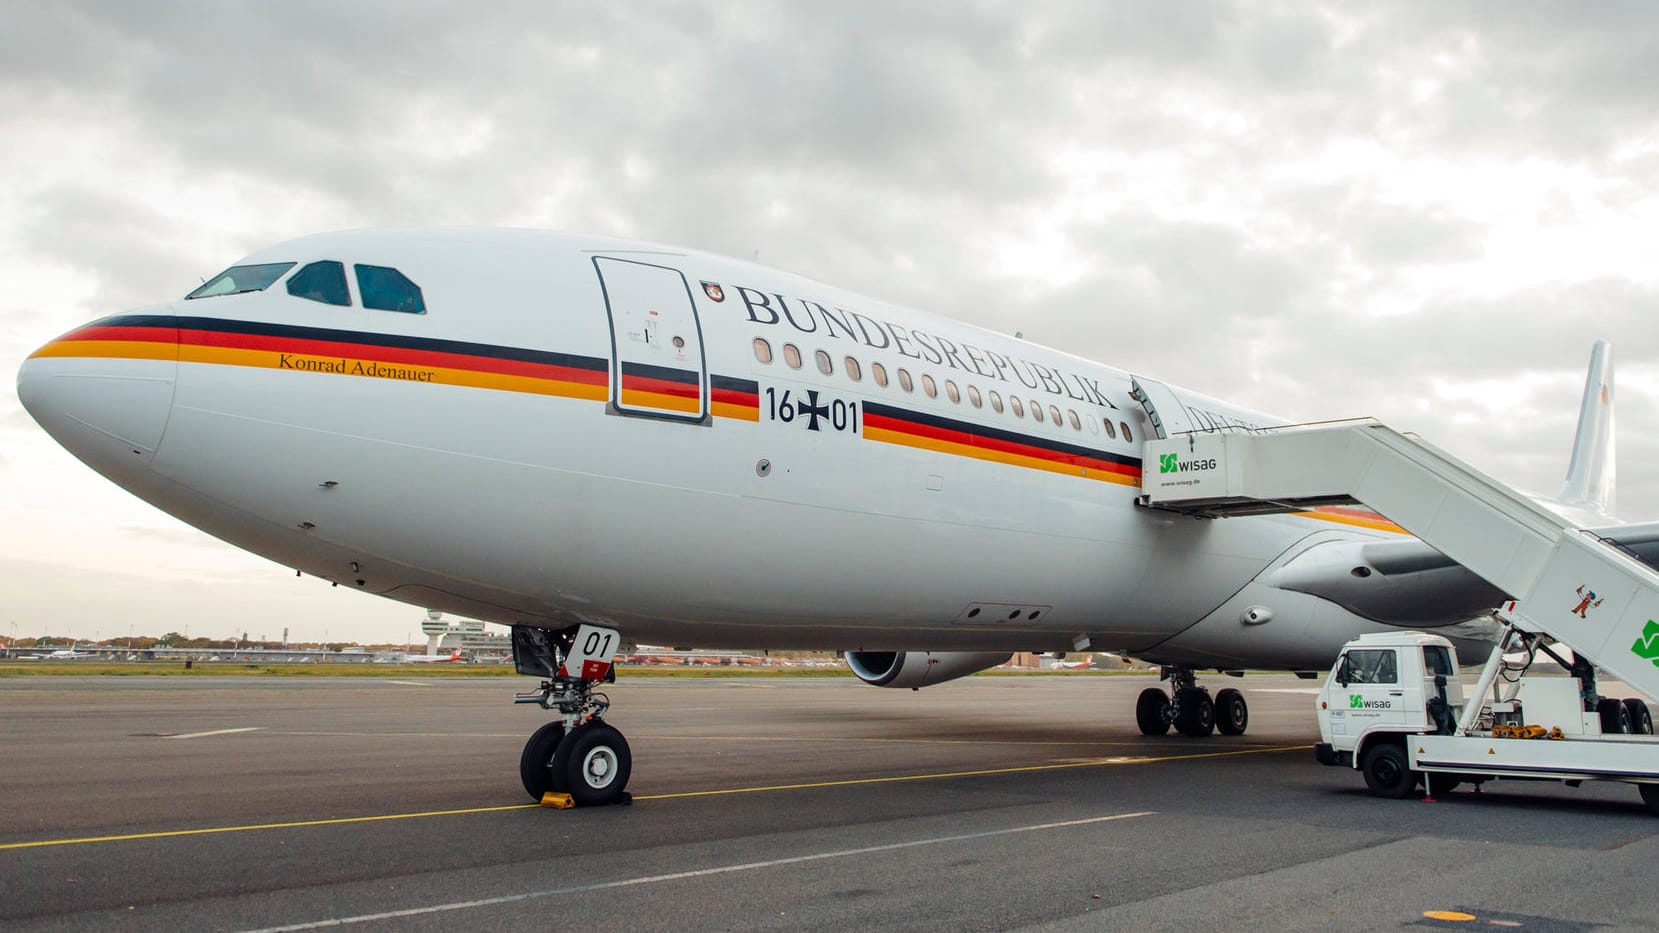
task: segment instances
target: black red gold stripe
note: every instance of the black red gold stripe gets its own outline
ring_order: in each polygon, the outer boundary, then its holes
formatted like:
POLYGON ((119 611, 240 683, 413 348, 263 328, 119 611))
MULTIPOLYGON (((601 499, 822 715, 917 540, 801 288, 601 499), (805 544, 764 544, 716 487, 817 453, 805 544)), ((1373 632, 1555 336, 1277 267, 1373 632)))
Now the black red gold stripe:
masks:
POLYGON ((759 420, 759 389, 757 381, 716 375, 710 375, 711 411, 715 416, 755 422, 759 420))
POLYGON ((621 386, 620 401, 623 408, 647 408, 662 411, 672 411, 696 415, 700 413, 701 399, 700 372, 624 361, 620 367, 621 386))
POLYGON ((1022 434, 867 401, 863 405, 863 434, 866 439, 1125 485, 1138 486, 1142 465, 1140 459, 1064 443, 1057 440, 1022 434))

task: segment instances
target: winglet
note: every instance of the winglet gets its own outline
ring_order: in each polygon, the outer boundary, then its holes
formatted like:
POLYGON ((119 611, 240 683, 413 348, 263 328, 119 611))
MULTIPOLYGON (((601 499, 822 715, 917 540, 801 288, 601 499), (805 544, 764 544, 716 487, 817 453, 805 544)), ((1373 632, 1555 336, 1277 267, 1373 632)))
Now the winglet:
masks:
POLYGON ((1566 479, 1559 498, 1562 503, 1591 509, 1609 515, 1614 507, 1615 481, 1614 402, 1614 372, 1610 344, 1599 339, 1593 346, 1573 449, 1566 479))

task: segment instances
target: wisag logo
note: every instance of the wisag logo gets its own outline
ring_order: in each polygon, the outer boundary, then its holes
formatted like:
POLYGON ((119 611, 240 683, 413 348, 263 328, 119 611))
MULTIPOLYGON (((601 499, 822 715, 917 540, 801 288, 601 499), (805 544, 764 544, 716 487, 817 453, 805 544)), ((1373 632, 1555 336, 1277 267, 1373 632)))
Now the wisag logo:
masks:
POLYGON ((1184 461, 1178 461, 1178 454, 1159 454, 1160 466, 1160 474, 1195 471, 1212 470, 1217 469, 1217 462, 1214 458, 1200 460, 1184 461))
POLYGON ((1350 694, 1350 709, 1391 709, 1391 701, 1385 699, 1379 700, 1366 700, 1362 695, 1350 694))

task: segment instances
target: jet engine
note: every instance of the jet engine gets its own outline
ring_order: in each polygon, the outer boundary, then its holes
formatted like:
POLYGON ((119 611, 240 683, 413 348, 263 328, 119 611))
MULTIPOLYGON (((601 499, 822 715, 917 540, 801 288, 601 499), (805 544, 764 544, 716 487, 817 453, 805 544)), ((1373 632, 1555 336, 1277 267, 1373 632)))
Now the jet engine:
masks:
POLYGON ((936 684, 982 671, 1006 662, 1012 655, 1007 652, 942 652, 920 651, 883 652, 877 651, 847 651, 845 657, 848 667, 863 683, 890 688, 917 688, 936 684))

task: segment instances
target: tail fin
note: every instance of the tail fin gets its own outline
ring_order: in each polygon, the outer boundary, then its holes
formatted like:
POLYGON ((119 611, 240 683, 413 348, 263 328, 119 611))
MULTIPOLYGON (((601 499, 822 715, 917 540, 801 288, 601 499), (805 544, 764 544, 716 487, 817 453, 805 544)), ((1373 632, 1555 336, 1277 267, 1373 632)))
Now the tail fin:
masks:
POLYGON ((1593 347, 1572 454, 1565 482, 1559 497, 1561 503, 1610 514, 1614 507, 1615 485, 1614 392, 1614 372, 1610 344, 1599 339, 1593 347))

